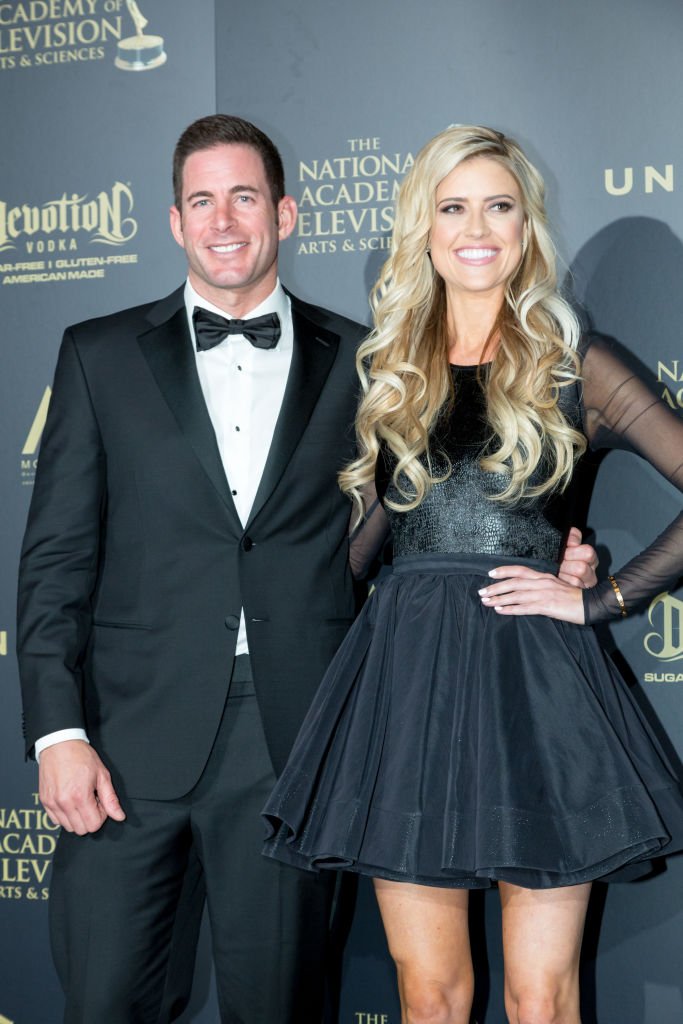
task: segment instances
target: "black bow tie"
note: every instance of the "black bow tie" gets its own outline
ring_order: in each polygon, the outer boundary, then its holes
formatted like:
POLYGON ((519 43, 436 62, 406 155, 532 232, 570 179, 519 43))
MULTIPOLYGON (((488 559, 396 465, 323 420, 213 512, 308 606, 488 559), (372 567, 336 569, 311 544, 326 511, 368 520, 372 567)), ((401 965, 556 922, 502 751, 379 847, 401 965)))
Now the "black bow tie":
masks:
POLYGON ((192 316, 195 332, 197 351, 209 350, 219 344, 230 334, 243 335, 255 348, 270 349, 277 345, 281 332, 279 316, 274 313, 246 320, 234 319, 227 319, 201 307, 195 307, 192 316))

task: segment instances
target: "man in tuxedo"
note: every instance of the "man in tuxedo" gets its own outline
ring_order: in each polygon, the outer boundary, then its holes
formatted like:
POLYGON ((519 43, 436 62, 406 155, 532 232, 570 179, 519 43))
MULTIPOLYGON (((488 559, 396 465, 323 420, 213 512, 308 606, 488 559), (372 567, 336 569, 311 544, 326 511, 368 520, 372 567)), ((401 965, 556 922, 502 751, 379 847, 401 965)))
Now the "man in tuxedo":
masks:
POLYGON ((260 810, 292 743, 315 688, 354 615, 354 593, 347 564, 349 507, 335 476, 354 451, 352 422, 358 389, 353 360, 363 327, 287 294, 277 280, 278 243, 294 230, 297 204, 285 193, 282 163, 274 144, 251 123, 219 114, 201 119, 186 130, 176 146, 171 231, 186 253, 189 269, 186 285, 162 300, 69 328, 62 343, 22 556, 19 645, 27 748, 39 754, 41 800, 63 830, 55 857, 51 897, 52 948, 67 998, 66 1021, 108 1024, 158 1021, 168 979, 169 951, 180 947, 206 892, 223 1021, 311 1024, 320 1019, 332 881, 262 859, 260 810))
MULTIPOLYGON (((262 859, 260 810, 282 766, 316 687, 355 613, 347 540, 350 506, 337 487, 336 473, 354 454, 353 420, 358 389, 353 358, 364 328, 286 293, 277 279, 278 244, 294 231, 297 204, 285 194, 282 162, 271 140, 241 118, 214 114, 190 125, 176 145, 171 231, 188 258, 186 285, 164 299, 68 328, 62 343, 22 555, 19 603, 19 646, 27 750, 39 756, 41 801, 62 830, 55 857, 50 902, 53 951, 65 992, 68 1024, 142 1024, 173 1019, 185 1003, 198 918, 207 895, 222 1021, 233 1024, 314 1024, 321 1019, 332 880, 262 859)), ((579 577, 591 553, 577 547, 579 577)))

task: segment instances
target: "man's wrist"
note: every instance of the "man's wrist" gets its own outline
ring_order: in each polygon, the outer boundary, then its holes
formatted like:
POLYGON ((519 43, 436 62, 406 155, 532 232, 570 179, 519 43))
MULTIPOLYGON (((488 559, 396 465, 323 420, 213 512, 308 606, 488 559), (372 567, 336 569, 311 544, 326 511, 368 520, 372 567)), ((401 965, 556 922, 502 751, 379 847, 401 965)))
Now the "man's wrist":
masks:
POLYGON ((89 744, 89 740, 85 731, 81 728, 70 728, 56 731, 39 738, 34 745, 35 760, 39 762, 41 753, 49 747, 59 743, 71 740, 82 740, 89 744))

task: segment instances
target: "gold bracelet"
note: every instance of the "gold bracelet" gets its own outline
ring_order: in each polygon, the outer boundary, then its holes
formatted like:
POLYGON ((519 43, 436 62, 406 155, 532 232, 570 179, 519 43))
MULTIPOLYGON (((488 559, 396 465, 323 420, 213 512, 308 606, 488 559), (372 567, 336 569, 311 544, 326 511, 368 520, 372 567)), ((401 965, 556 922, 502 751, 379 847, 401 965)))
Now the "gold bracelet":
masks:
POLYGON ((627 617, 627 612, 623 596, 614 576, 610 575, 608 577, 611 584, 621 611, 621 617, 627 617))

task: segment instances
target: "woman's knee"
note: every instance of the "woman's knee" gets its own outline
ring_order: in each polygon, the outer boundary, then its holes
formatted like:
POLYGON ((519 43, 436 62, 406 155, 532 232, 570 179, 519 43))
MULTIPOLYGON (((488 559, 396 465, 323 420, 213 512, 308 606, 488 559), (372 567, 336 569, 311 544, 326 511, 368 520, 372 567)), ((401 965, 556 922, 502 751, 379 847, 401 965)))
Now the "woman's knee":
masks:
POLYGON ((571 987, 546 983, 536 987, 532 987, 516 992, 506 988, 505 1003, 509 1024, 580 1024, 578 1006, 578 991, 573 991, 571 987))
POLYGON ((417 972, 407 974, 399 970, 399 985, 404 1018, 407 1024, 468 1024, 473 995, 473 980, 471 976, 465 976, 446 982, 431 981, 427 980, 417 972))

